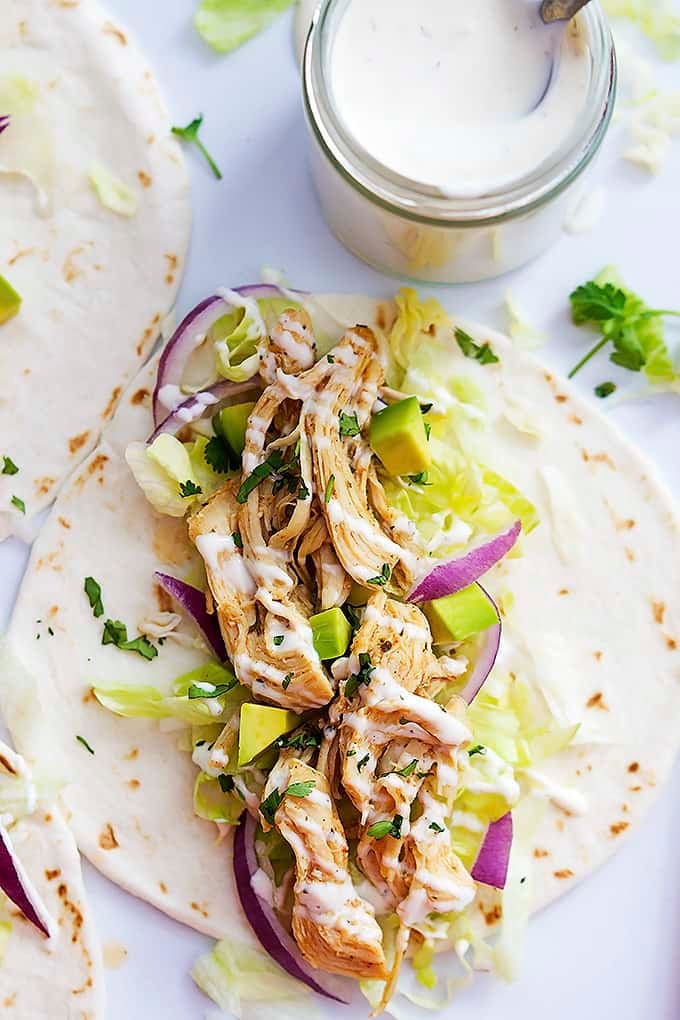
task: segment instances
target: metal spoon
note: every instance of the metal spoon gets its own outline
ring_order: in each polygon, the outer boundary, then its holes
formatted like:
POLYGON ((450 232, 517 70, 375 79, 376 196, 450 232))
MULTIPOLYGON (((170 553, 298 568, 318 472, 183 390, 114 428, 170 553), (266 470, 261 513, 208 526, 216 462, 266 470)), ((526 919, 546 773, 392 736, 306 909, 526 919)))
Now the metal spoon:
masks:
POLYGON ((543 0, 541 7, 541 17, 544 23, 548 24, 559 21, 567 21, 574 17, 590 0, 543 0))

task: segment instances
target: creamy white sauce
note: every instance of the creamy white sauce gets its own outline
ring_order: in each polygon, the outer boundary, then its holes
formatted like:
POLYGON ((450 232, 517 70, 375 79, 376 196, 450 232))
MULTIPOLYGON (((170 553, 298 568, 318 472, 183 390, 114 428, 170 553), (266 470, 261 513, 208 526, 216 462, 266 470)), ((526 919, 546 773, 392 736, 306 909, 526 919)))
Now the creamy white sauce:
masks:
POLYGON ((250 881, 251 887, 257 896, 264 901, 270 906, 274 907, 274 892, 272 880, 260 867, 252 876, 250 881))
POLYGON ((220 577, 227 586, 242 594, 253 595, 256 589, 256 584, 240 551, 236 546, 231 535, 219 535, 215 533, 208 533, 197 537, 196 546, 207 567, 216 577, 220 577))
POLYGON ((158 395, 159 401, 168 412, 172 412, 182 403, 187 399, 187 396, 178 385, 172 384, 167 384, 160 388, 158 395))
POLYGON ((359 898, 350 878, 347 874, 342 882, 307 880, 296 885, 296 904, 293 911, 296 916, 308 918, 315 923, 326 928, 343 931, 355 938, 369 943, 381 940, 381 934, 375 918, 372 906, 359 898))
MULTIPOLYGON (((344 523, 351 532, 360 536, 370 542, 373 547, 389 556, 397 556, 409 569, 413 569, 418 562, 418 557, 391 540, 380 528, 373 525, 370 520, 346 513, 340 501, 332 498, 327 505, 328 516, 331 522, 337 525, 344 523)), ((368 580, 375 575, 375 571, 367 570, 361 570, 357 567, 356 573, 367 573, 366 577, 362 576, 362 580, 368 580)))
POLYGON ((314 356, 313 339, 306 327, 284 313, 272 332, 271 337, 272 342, 302 370, 310 369, 314 363, 314 356))
POLYGON ((471 740, 472 735, 465 725, 453 716, 446 712, 437 704, 429 699, 407 691, 392 675, 385 667, 376 667, 371 675, 371 683, 366 687, 362 687, 362 699, 367 706, 380 708, 386 713, 399 711, 411 722, 418 724, 428 733, 443 743, 453 747, 471 740))
POLYGON ((513 768, 491 749, 487 747, 485 754, 475 756, 474 768, 469 766, 465 769, 461 781, 461 786, 471 793, 488 794, 499 794, 510 804, 516 803, 520 795, 520 788, 515 778, 513 768))
POLYGON ((486 827, 483 823, 474 813, 461 810, 457 810, 453 812, 451 820, 452 826, 473 832, 480 833, 484 832, 486 827))
POLYGON ((419 626, 413 623, 396 618, 380 611, 374 604, 367 606, 364 616, 364 622, 371 622, 384 629, 391 630, 398 635, 407 637, 412 641, 428 642, 431 638, 430 629, 425 626, 419 626))
POLYGON ((523 773, 531 782, 532 792, 549 800, 562 810, 573 815, 585 815, 589 809, 589 804, 587 798, 577 790, 557 783, 542 773, 529 767, 523 773))
POLYGON ((248 323, 246 331, 246 339, 256 341, 261 340, 268 334, 265 323, 256 300, 251 297, 244 297, 236 291, 225 288, 219 288, 216 293, 232 306, 243 309, 248 323))
POLYGON ((384 166, 414 181, 439 188, 444 194, 461 196, 487 194, 529 175, 567 140, 584 108, 591 76, 589 49, 563 25, 547 28, 539 17, 539 3, 525 0, 475 0, 467 3, 443 0, 351 0, 340 22, 331 57, 331 87, 340 117, 359 143, 384 166))

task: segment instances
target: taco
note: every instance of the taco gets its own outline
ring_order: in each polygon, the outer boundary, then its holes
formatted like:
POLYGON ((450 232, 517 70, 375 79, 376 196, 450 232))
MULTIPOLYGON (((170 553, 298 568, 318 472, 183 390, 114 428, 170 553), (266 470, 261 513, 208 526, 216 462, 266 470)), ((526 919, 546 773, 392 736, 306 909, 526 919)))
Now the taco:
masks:
POLYGON ((85 1016, 92 1020, 103 1019, 103 980, 100 947, 86 903, 77 847, 47 783, 35 781, 22 758, 0 741, 0 1001, 3 1015, 16 1020, 73 1020, 85 1016))
POLYGON ((26 534, 25 521, 52 501, 63 480, 96 445, 103 425, 111 418, 123 390, 148 356, 175 297, 183 268, 190 224, 189 189, 183 161, 154 78, 134 41, 94 0, 47 4, 39 0, 11 0, 5 5, 0 53, 0 193, 3 205, 0 286, 0 541, 12 532, 26 534))
POLYGON ((179 920, 223 940, 194 975, 222 1004, 283 996, 281 969, 325 996, 346 1000, 358 982, 376 1010, 391 1002, 442 1005, 475 968, 514 974, 527 919, 602 864, 640 822, 667 776, 677 750, 680 652, 680 568, 678 519, 664 488, 630 444, 565 383, 498 334, 450 316, 437 301, 402 290, 393 301, 302 294, 271 287, 220 291, 188 314, 164 351, 133 383, 98 447, 62 492, 32 555, 9 630, 2 683, 3 708, 17 746, 36 765, 51 764, 71 780, 63 793, 80 850, 109 877, 179 920), (35 618, 52 621, 50 640, 35 641, 35 618), (256 957, 249 925, 274 962, 256 957), (89 757, 73 736, 83 734, 97 754, 89 757))

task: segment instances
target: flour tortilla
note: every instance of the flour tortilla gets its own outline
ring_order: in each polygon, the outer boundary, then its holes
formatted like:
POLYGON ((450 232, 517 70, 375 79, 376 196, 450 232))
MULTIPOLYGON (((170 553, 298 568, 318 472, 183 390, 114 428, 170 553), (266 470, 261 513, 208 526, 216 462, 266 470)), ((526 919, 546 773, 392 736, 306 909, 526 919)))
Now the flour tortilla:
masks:
MULTIPOLYGON (((49 941, 30 924, 23 917, 9 901, 4 900, 3 911, 11 918, 12 930, 0 969, 0 1001, 3 1017, 16 1020, 104 1020, 104 982, 99 941, 86 902, 79 857, 74 839, 58 806, 50 802, 38 804, 34 813, 10 825, 9 832, 13 849, 49 914, 57 933, 49 941)), ((13 752, 0 742, 0 752, 6 760, 13 760, 13 752)))
POLYGON ((66 3, 37 0, 6 0, 0 29, 0 109, 13 115, 10 126, 0 137, 0 269, 24 300, 19 315, 0 326, 0 455, 10 456, 20 469, 18 475, 0 475, 0 540, 24 525, 26 517, 10 503, 13 495, 24 501, 28 518, 52 501, 65 476, 96 446, 103 424, 113 415, 120 395, 157 341, 161 322, 173 304, 184 264, 190 226, 189 190, 183 160, 155 80, 140 49, 94 0, 66 3), (132 217, 121 216, 100 202, 87 176, 97 163, 132 190, 138 204, 132 217), (37 93, 27 101, 25 91, 37 93))
MULTIPOLYGON (((649 466, 613 427, 564 382, 512 346, 510 339, 468 323, 461 324, 480 341, 490 341, 501 363, 487 367, 464 358, 452 340, 450 353, 462 376, 472 378, 486 395, 489 424, 487 465, 512 480, 538 507, 542 525, 523 541, 523 557, 507 560, 486 578, 491 592, 513 591, 516 601, 505 622, 505 644, 499 666, 537 680, 559 721, 583 723, 575 744, 541 769, 546 778, 577 791, 588 803, 585 815, 568 814, 548 798, 531 849, 535 851, 534 908, 546 905, 601 864, 644 816, 669 772, 677 749, 680 702, 680 530, 670 498, 649 466)), ((193 559, 180 522, 156 517, 137 488, 122 457, 127 442, 147 436, 152 425, 147 397, 155 371, 151 365, 132 384, 102 442, 63 491, 33 551, 9 632, 7 653, 17 665, 3 668, 2 704, 15 741, 30 760, 49 765, 71 783, 64 794, 80 849, 110 878, 196 929, 218 936, 233 933, 239 914, 230 871, 231 841, 215 844, 215 828, 192 817, 191 795, 194 766, 176 747, 176 733, 162 733, 156 723, 121 719, 107 713, 88 694, 91 684, 138 683, 168 688, 175 676, 200 663, 202 654, 167 641, 153 662, 101 645, 101 621, 95 621, 81 587, 87 574, 100 580, 107 614, 124 619, 131 628, 159 607, 152 571, 160 567, 184 577, 193 559), (54 638, 35 641, 35 620, 52 619, 54 638), (97 752, 93 759, 74 740, 75 733, 84 734, 97 752)), ((365 298, 317 298, 345 325, 388 321, 392 306, 365 298)))

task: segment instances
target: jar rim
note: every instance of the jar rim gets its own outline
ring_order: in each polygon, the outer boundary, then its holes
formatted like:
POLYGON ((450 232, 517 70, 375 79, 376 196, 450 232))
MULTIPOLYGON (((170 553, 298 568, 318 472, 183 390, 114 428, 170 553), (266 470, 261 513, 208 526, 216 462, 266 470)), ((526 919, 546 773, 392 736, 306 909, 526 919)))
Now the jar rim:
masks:
POLYGON ((596 73, 592 75, 583 114, 564 143, 534 171, 500 191, 477 197, 446 197, 438 189, 409 180, 380 163, 356 141, 345 127, 335 108, 328 85, 326 37, 330 20, 344 0, 325 0, 316 11, 307 41, 303 61, 303 93, 307 119, 320 147, 334 167, 351 186, 384 210, 423 225, 462 228, 483 225, 492 226, 531 212, 556 198, 579 177, 599 152, 613 114, 618 75, 615 45, 609 24, 598 2, 589 4, 576 16, 586 22, 596 73))

